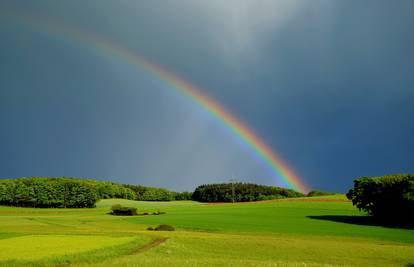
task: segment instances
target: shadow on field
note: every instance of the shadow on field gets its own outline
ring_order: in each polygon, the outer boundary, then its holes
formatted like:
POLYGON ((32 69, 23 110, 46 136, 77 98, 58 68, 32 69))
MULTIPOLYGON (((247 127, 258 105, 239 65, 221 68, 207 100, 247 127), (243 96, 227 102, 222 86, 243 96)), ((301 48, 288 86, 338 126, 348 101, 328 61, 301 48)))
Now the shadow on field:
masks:
MULTIPOLYGON (((381 222, 377 220, 376 220, 371 216, 358 216, 338 215, 322 215, 318 216, 306 216, 311 219, 324 220, 338 222, 353 224, 360 225, 375 226, 379 226, 391 228, 393 228, 413 229, 413 225, 396 225, 391 223, 381 222)), ((414 267, 414 264, 410 266, 410 267, 414 267)))

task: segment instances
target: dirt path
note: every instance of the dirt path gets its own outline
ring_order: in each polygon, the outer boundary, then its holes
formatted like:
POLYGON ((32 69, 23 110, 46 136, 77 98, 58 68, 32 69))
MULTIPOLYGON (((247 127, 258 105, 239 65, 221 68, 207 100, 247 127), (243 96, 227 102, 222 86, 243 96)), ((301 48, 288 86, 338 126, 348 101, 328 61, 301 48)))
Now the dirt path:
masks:
POLYGON ((129 253, 129 255, 134 255, 142 253, 150 249, 158 246, 164 243, 169 239, 167 238, 158 238, 148 243, 143 246, 139 247, 135 250, 129 253))
MULTIPOLYGON (((134 250, 127 254, 121 255, 121 257, 129 256, 132 255, 136 255, 142 253, 160 245, 164 243, 169 239, 167 238, 157 238, 159 239, 154 239, 154 240, 134 250)), ((71 264, 67 265, 65 264, 60 264, 56 265, 53 265, 53 267, 57 267, 74 266, 71 264)))

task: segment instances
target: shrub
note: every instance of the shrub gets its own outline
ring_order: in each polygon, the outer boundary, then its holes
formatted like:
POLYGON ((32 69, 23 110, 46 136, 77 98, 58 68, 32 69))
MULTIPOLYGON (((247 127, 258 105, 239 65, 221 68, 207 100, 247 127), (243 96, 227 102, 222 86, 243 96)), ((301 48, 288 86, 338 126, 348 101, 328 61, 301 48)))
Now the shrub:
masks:
POLYGON ((355 180, 353 189, 349 190, 347 196, 358 209, 363 210, 374 216, 376 218, 384 222, 399 224, 414 224, 414 174, 395 174, 381 177, 363 177, 355 180))
POLYGON ((154 230, 154 228, 150 226, 147 228, 147 230, 152 231, 154 230))
POLYGON ((111 208, 111 210, 112 212, 116 210, 119 210, 123 207, 119 204, 114 204, 111 208))
POLYGON ((111 206, 112 213, 113 215, 124 216, 133 216, 138 215, 137 210, 137 208, 133 207, 122 207, 122 206, 118 204, 111 206))
POLYGON ((165 224, 161 224, 154 228, 155 231, 175 231, 175 228, 173 226, 165 224))

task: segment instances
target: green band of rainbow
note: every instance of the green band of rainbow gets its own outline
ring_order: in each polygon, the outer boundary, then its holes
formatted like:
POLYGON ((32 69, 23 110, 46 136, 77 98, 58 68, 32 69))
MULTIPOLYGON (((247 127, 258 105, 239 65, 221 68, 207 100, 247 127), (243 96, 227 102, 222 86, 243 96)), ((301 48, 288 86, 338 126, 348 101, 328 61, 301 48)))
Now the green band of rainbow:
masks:
POLYGON ((146 71, 163 81, 168 85, 184 95, 191 101, 201 108, 207 111, 227 128, 251 151, 252 155, 266 165, 272 176, 285 186, 287 186, 299 191, 306 192, 310 191, 304 183, 287 164, 283 162, 279 156, 247 126, 229 112, 216 101, 205 94, 198 88, 157 64, 154 63, 142 56, 122 46, 95 34, 72 28, 65 25, 59 24, 54 21, 51 23, 47 21, 41 21, 30 16, 26 16, 18 20, 25 22, 26 26, 30 25, 44 32, 68 38, 72 41, 76 41, 82 44, 91 46, 95 49, 100 50, 104 55, 121 61, 139 69, 146 71))

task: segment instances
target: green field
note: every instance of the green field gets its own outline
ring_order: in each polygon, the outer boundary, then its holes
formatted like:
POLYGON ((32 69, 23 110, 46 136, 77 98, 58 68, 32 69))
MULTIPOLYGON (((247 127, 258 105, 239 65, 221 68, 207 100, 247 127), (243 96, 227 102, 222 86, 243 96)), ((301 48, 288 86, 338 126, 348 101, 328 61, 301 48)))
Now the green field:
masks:
POLYGON ((366 221, 364 214, 355 209, 341 194, 337 196, 279 200, 251 203, 210 205, 189 201, 159 202, 141 202, 119 199, 101 200, 94 209, 45 209, 0 207, 0 266, 181 266, 412 266, 414 262, 414 230, 390 228, 371 225, 366 221), (108 215, 109 210, 112 205, 117 203, 138 208, 139 212, 163 211, 167 214, 159 215, 125 217, 108 215), (159 224, 171 224, 178 230, 174 232, 157 232, 145 230, 149 226, 155 226, 159 224))

